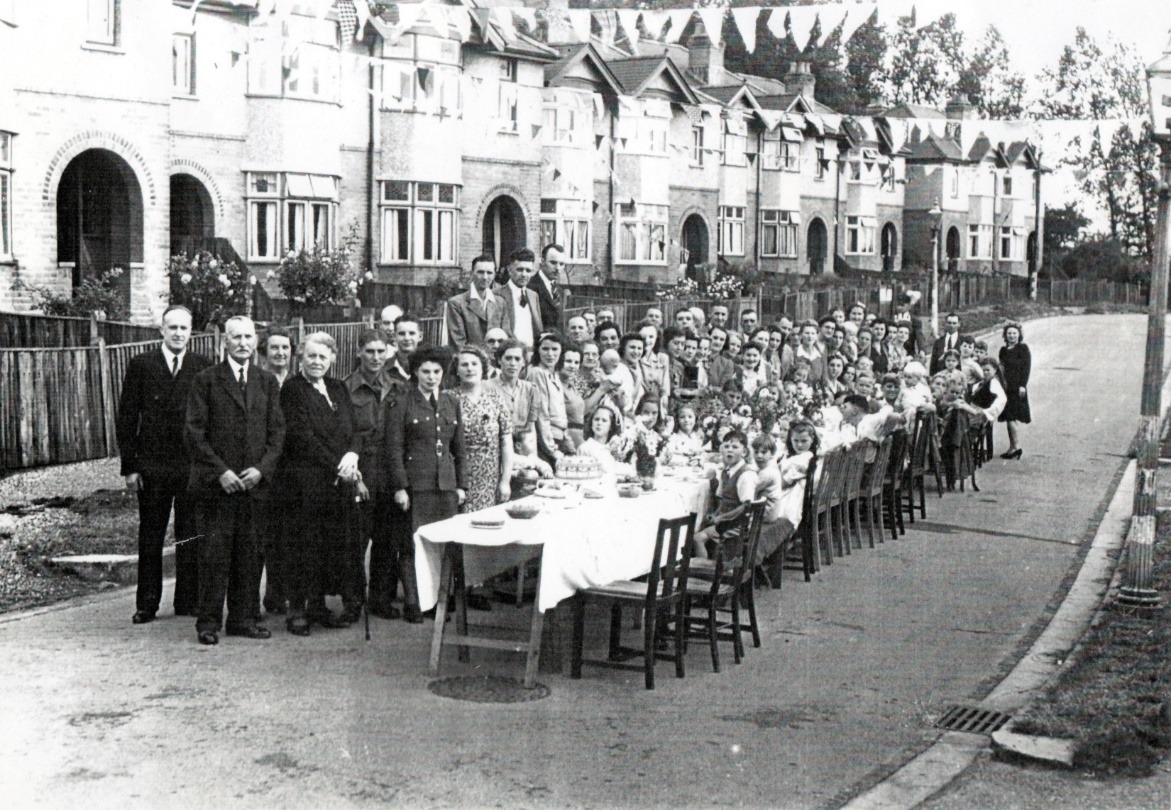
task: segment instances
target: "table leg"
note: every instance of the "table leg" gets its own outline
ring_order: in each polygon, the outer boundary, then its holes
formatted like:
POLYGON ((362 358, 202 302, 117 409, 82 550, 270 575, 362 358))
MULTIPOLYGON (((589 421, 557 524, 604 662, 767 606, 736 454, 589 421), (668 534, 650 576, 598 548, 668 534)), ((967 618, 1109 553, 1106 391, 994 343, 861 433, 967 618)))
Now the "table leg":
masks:
POLYGON ((435 622, 430 660, 430 674, 434 676, 438 675, 445 627, 448 595, 450 591, 452 576, 452 548, 454 544, 446 543, 443 548, 438 599, 435 609, 435 622))
MULTIPOLYGON (((467 612, 467 593, 464 563, 463 546, 458 544, 450 544, 455 546, 453 553, 455 558, 453 568, 454 578, 455 609, 456 613, 455 617, 457 637, 466 637, 468 633, 467 612)), ((466 663, 470 661, 470 651, 466 645, 459 645, 457 654, 459 661, 466 663)))
POLYGON ((563 613, 554 608, 544 614, 541 642, 541 655, 539 671, 549 673, 561 673, 563 666, 563 647, 562 640, 564 633, 564 626, 563 613))
POLYGON ((542 637, 542 632, 544 625, 544 615, 539 609, 540 602, 541 580, 543 576, 543 547, 542 549, 537 586, 537 592, 534 601, 524 680, 524 688, 532 688, 539 667, 542 637))

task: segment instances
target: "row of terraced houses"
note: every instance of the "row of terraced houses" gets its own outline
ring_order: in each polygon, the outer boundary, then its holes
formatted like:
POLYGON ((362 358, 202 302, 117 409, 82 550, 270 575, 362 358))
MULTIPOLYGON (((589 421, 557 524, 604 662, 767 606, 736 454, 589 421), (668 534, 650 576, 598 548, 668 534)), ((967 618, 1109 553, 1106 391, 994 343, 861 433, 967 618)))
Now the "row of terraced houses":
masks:
POLYGON ((62 291, 114 266, 129 269, 119 280, 135 320, 154 319, 165 302, 167 256, 219 239, 227 241, 260 279, 288 250, 336 242, 354 228, 367 250, 362 258, 379 281, 423 286, 485 252, 502 258, 520 246, 565 245, 574 284, 668 280, 726 263, 780 275, 889 270, 929 266, 936 234, 943 265, 959 270, 1027 274, 1034 252, 1041 168, 1029 143, 990 138, 969 104, 957 99, 943 111, 905 105, 866 116, 843 116, 814 100, 815 80, 805 65, 794 64, 784 82, 727 71, 722 46, 697 25, 684 43, 619 46, 595 36, 584 42, 554 18, 539 40, 474 2, 356 20, 351 0, 260 13, 254 1, 61 0, 50 9, 37 0, 0 0, 0 51, 8 68, 0 78, 0 309, 28 309, 33 301, 11 280, 62 291))

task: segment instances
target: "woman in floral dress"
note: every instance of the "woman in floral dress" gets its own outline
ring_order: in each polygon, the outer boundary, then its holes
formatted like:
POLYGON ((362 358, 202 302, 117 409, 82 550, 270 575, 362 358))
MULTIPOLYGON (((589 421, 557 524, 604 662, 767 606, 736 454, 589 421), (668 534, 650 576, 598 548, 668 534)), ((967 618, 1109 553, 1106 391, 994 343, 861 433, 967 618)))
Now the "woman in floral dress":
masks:
POLYGON ((513 449, 511 404, 495 389, 483 385, 484 372, 489 366, 487 357, 479 347, 468 344, 457 353, 458 394, 464 426, 464 468, 467 478, 466 499, 461 510, 466 513, 480 510, 508 500, 511 496, 510 485, 513 449))

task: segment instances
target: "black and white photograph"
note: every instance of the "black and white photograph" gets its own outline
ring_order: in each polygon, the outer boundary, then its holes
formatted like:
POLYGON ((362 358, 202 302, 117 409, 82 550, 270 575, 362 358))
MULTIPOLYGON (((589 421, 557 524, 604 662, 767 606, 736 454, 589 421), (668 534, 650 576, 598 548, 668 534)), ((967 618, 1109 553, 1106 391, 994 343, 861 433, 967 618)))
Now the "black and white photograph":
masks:
POLYGON ((1146 0, 729 0, 0 0, 0 805, 23 808, 478 808, 749 807, 851 809, 1171 808, 1171 357, 1166 346, 1171 243, 1171 8, 1146 0))

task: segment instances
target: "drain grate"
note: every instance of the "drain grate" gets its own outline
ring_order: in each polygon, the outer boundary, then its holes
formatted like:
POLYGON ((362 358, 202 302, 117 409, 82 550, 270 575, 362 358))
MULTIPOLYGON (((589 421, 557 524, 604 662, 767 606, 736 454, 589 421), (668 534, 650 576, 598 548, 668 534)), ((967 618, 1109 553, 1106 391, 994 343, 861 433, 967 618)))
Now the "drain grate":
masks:
POLYGON ((950 707, 940 719, 935 723, 935 727, 951 731, 981 734, 990 734, 999 730, 1012 719, 1011 715, 996 711, 969 706, 960 706, 956 705, 950 707))

